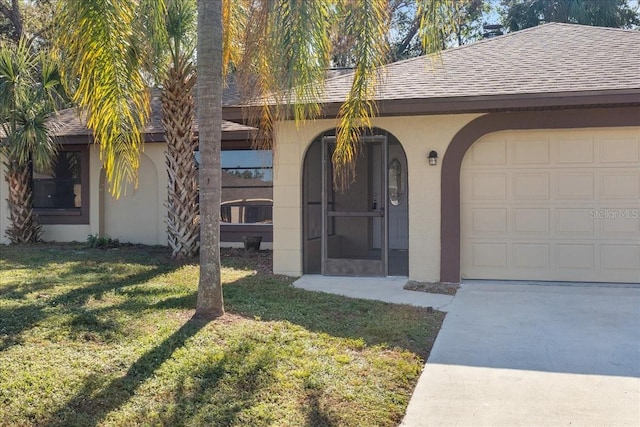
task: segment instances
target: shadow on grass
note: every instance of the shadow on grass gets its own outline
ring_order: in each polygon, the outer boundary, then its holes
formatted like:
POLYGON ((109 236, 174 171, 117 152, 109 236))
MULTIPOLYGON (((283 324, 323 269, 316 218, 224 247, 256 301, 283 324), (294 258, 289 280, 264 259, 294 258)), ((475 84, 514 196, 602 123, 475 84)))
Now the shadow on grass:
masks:
MULTIPOLYGON (((0 352, 22 342, 22 334, 51 316, 62 313, 71 314, 74 318, 68 325, 77 332, 103 332, 108 333, 110 328, 118 328, 117 322, 103 322, 96 318, 95 314, 83 307, 91 298, 102 299, 106 293, 121 290, 127 287, 143 284, 162 274, 173 271, 181 266, 172 263, 160 264, 148 263, 152 268, 142 272, 115 279, 109 278, 111 271, 101 272, 89 282, 81 282, 75 288, 58 295, 46 295, 38 296, 26 303, 24 297, 35 290, 55 288, 55 283, 63 283, 67 280, 72 283, 84 274, 90 273, 95 266, 77 263, 73 265, 57 276, 49 282, 41 280, 25 285, 12 285, 0 288, 0 300, 16 300, 20 305, 0 309, 0 352)), ((131 298, 128 302, 131 306, 131 310, 137 310, 149 306, 131 298)), ((118 270, 121 275, 124 271, 117 266, 111 270, 118 270)))
POLYGON ((284 320, 304 327, 309 330, 328 334, 332 336, 361 340, 368 345, 379 345, 402 348, 420 356, 426 360, 444 318, 444 314, 436 311, 429 314, 424 308, 359 299, 298 289, 293 287, 289 279, 285 282, 275 277, 267 278, 249 277, 224 288, 227 308, 231 311, 250 317, 257 317, 263 320, 284 320))
MULTIPOLYGON (((146 414, 139 414, 143 420, 129 419, 129 423, 157 424, 174 426, 191 425, 203 425, 220 426, 242 424, 239 414, 246 410, 252 410, 261 398, 257 395, 274 381, 272 372, 278 361, 276 354, 278 343, 265 343, 247 338, 217 352, 208 354, 191 369, 181 367, 181 375, 173 385, 161 392, 167 401, 162 403, 161 409, 151 417, 146 414)), ((196 318, 192 318, 168 338, 147 352, 133 363, 126 374, 105 384, 96 377, 89 378, 81 390, 43 424, 50 427, 73 425, 94 426, 99 425, 113 412, 121 408, 132 399, 141 385, 156 374, 167 361, 209 322, 196 318)), ((270 424, 278 420, 271 420, 270 424)))
MULTIPOLYGON (((292 279, 269 275, 257 275, 240 279, 223 287, 226 308, 229 312, 253 319, 257 318, 267 321, 287 321, 301 326, 309 330, 339 337, 361 340, 368 345, 383 345, 405 349, 418 355, 426 360, 434 340, 444 318, 444 314, 436 311, 430 313, 424 308, 393 304, 369 300, 356 299, 294 288, 291 283, 292 279)), ((152 307, 161 309, 192 309, 196 303, 196 292, 192 294, 163 300, 152 307)))
POLYGON ((310 392, 307 394, 306 403, 307 413, 306 426, 313 427, 332 427, 336 424, 326 412, 321 408, 319 395, 322 393, 316 392, 310 392))
POLYGON ((125 375, 112 381, 105 387, 98 391, 97 381, 94 377, 85 383, 85 387, 76 394, 66 405, 51 416, 50 420, 43 425, 49 426, 59 426, 76 425, 93 426, 97 425, 111 412, 118 409, 130 399, 142 383, 153 375, 158 368, 169 359, 176 349, 184 346, 186 341, 204 327, 208 322, 197 319, 191 319, 178 330, 159 345, 150 350, 133 363, 125 375))
MULTIPOLYGON (((293 288, 289 279, 263 274, 241 279, 224 287, 227 310, 249 318, 259 318, 266 321, 287 321, 313 331, 360 341, 369 345, 387 345, 406 349, 425 358, 431 345, 428 341, 436 336, 430 328, 438 329, 442 320, 439 313, 428 314, 422 309, 324 294, 293 288)), ((172 390, 164 413, 155 415, 160 425, 219 425, 242 424, 241 412, 255 410, 258 395, 273 379, 270 372, 275 360, 277 342, 263 346, 242 340, 225 348, 219 358, 204 363, 194 372, 187 372, 172 390)), ((149 309, 162 311, 171 309, 190 310, 196 306, 196 292, 182 296, 169 295, 158 302, 159 292, 141 287, 124 290, 123 288, 148 282, 158 275, 172 271, 180 266, 160 262, 156 256, 146 271, 121 278, 104 281, 104 275, 59 295, 35 300, 31 304, 0 310, 0 350, 19 343, 23 332, 54 314, 73 314, 69 326, 79 333, 107 334, 120 326, 107 320, 111 310, 133 313, 149 309), (128 297, 118 304, 90 309, 84 306, 90 298, 99 299, 110 291, 117 291, 128 297), (149 302, 148 295, 154 295, 153 302, 149 302)), ((86 379, 82 388, 62 407, 47 418, 45 426, 82 425, 94 426, 102 423, 110 414, 126 405, 144 383, 153 376, 171 356, 206 325, 193 318, 164 341, 148 351, 132 364, 125 375, 116 379, 95 375, 86 379)), ((311 389, 300 403, 306 405, 306 426, 333 426, 332 417, 321 405, 322 392, 311 389)), ((92 266, 78 264, 64 273, 70 277, 84 274, 92 266)))
MULTIPOLYGON (((173 410, 162 419, 162 424, 171 426, 196 425, 226 426, 244 424, 238 415, 247 410, 252 410, 260 399, 258 395, 263 389, 267 389, 274 380, 272 372, 278 362, 275 347, 277 343, 257 343, 247 339, 225 349, 223 355, 214 363, 202 363, 195 372, 189 372, 190 377, 181 379, 175 391, 173 410)), ((270 425, 278 420, 271 420, 270 425)))

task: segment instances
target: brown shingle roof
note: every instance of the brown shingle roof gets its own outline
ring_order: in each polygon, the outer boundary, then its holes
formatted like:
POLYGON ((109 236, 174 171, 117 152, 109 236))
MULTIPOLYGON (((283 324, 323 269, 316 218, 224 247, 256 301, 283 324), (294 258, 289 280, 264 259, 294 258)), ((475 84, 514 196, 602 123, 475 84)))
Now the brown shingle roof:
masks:
MULTIPOLYGON (((640 89, 640 31, 625 30, 567 24, 551 23, 441 52, 441 61, 436 59, 432 65, 430 57, 424 56, 390 64, 384 67, 382 78, 376 96, 377 100, 502 95, 640 89)), ((353 75, 333 78, 327 81, 324 102, 342 102, 349 89, 353 75)))
MULTIPOLYGON (((53 116, 53 127, 55 136, 60 137, 90 135, 91 131, 86 126, 86 115, 78 115, 78 110, 74 108, 62 110, 53 116)), ((150 119, 145 128, 144 133, 150 135, 164 135, 162 123, 161 102, 159 92, 154 91, 151 102, 151 110, 150 119)), ((245 125, 225 120, 222 123, 222 132, 250 132, 254 129, 245 125)), ((196 133, 198 129, 196 122, 193 127, 196 133)))

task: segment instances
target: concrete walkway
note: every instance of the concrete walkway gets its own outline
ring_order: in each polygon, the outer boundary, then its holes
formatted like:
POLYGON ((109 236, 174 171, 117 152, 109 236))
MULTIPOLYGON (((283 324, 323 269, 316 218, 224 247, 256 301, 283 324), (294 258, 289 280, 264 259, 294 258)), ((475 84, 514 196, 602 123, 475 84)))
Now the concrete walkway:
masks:
POLYGON ((353 297, 430 306, 449 311, 410 402, 402 427, 432 426, 640 426, 640 287, 619 287, 608 285, 570 286, 530 284, 478 283, 463 284, 455 298, 401 290, 407 278, 375 279, 304 276, 294 284, 305 289, 336 293, 353 297))
POLYGON ((412 305, 424 307, 432 307, 437 310, 446 312, 453 300, 453 296, 405 290, 403 288, 408 279, 404 277, 347 277, 312 275, 304 275, 293 283, 295 287, 313 291, 325 292, 349 297, 412 305))

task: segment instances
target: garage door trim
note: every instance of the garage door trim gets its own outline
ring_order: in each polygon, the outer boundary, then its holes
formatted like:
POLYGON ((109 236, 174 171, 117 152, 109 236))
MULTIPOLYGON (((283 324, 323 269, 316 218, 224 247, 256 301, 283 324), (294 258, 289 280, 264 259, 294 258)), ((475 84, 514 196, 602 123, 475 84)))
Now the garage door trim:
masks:
POLYGON ((441 249, 440 282, 460 283, 460 268, 461 238, 460 175, 463 158, 467 151, 476 140, 489 133, 508 130, 601 128, 611 127, 640 126, 640 108, 604 108, 602 109, 522 112, 493 113, 477 118, 465 126, 454 136, 445 153, 442 164, 441 187, 441 249))

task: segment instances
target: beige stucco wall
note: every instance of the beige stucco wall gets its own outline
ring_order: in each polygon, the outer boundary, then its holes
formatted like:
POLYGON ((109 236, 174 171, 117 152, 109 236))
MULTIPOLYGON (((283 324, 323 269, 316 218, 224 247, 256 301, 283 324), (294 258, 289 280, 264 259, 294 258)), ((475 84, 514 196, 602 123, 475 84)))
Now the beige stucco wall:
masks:
POLYGON ((42 240, 48 242, 82 242, 86 241, 89 234, 93 234, 90 224, 47 224, 42 227, 43 231, 42 240))
MULTIPOLYGON (((149 245, 167 245, 166 216, 166 210, 164 203, 167 197, 166 183, 167 179, 164 164, 165 144, 146 144, 140 163, 138 189, 131 185, 127 187, 125 193, 119 199, 115 199, 107 191, 103 192, 101 211, 103 229, 101 231, 105 235, 123 242, 148 244, 149 245)), ((99 178, 104 183, 104 175, 99 178)))
MULTIPOLYGON (((375 118, 372 124, 393 134, 402 144, 408 160, 409 212, 409 277, 414 280, 439 281, 440 255, 440 194, 441 160, 451 139, 461 128, 480 115, 476 114, 454 115, 375 118), (427 155, 432 150, 436 150, 440 158, 437 166, 428 166, 427 155)), ((298 276, 302 274, 302 216, 301 201, 302 169, 306 149, 318 135, 335 127, 335 120, 318 120, 297 126, 292 122, 280 123, 277 128, 276 139, 277 152, 274 162, 274 211, 273 216, 274 238, 273 251, 274 273, 298 276)))

